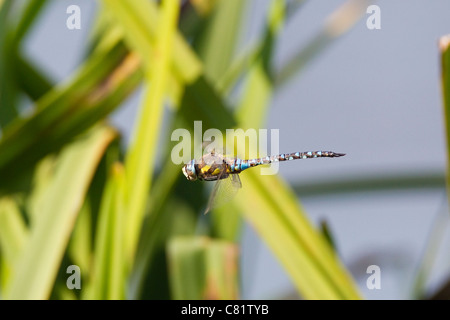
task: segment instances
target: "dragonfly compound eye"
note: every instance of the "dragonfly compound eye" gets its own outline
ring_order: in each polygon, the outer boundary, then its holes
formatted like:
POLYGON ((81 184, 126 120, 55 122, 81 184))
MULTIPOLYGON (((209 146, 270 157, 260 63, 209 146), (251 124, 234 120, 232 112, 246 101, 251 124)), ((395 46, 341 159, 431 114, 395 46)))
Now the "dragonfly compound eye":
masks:
POLYGON ((189 181, 192 181, 197 180, 197 176, 194 165, 190 162, 189 163, 185 165, 182 169, 183 174, 184 174, 189 181))

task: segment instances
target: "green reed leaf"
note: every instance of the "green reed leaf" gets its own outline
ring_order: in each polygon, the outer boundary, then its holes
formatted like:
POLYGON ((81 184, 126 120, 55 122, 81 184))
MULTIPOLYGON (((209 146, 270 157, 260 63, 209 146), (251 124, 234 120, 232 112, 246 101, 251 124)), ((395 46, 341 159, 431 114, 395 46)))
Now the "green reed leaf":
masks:
POLYGON ((78 213, 82 205, 84 197, 96 167, 106 147, 116 135, 115 131, 107 127, 99 127, 77 141, 63 149, 59 157, 55 174, 47 189, 38 218, 30 230, 30 234, 18 259, 16 268, 10 284, 6 291, 8 299, 48 299, 63 255, 75 222, 78 213))
POLYGON ((157 35, 154 52, 151 52, 153 65, 150 69, 147 64, 146 75, 145 92, 139 116, 137 119, 132 143, 127 154, 125 164, 127 179, 128 193, 127 206, 128 216, 126 238, 126 244, 127 252, 133 257, 136 249, 144 213, 146 200, 151 186, 151 170, 154 166, 155 157, 162 118, 167 83, 170 73, 170 67, 173 54, 179 5, 178 0, 165 0, 162 5, 159 34, 157 35))
POLYGON ((234 244, 219 240, 214 240, 204 237, 177 237, 170 240, 168 247, 168 254, 170 281, 173 298, 177 300, 220 299, 234 299, 238 298, 237 275, 237 248, 234 244))
POLYGON ((110 175, 105 187, 105 191, 102 200, 97 228, 95 243, 94 267, 90 299, 121 299, 125 298, 125 284, 127 263, 129 259, 125 253, 124 239, 125 227, 125 196, 126 198, 125 188, 126 184, 123 165, 116 163, 112 167, 110 175))
POLYGON ((446 177, 447 193, 450 194, 450 35, 446 35, 448 36, 443 36, 440 40, 441 62, 442 91, 443 96, 444 110, 446 131, 447 151, 447 170, 446 177))

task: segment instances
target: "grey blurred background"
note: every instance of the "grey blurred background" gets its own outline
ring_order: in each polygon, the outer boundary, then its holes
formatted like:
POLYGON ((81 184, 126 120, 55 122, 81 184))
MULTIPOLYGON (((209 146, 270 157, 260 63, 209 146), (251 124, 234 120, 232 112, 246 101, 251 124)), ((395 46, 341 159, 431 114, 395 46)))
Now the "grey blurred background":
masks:
MULTIPOLYGON (((335 42, 276 94, 272 100, 267 128, 280 129, 280 152, 316 150, 331 150, 348 154, 344 158, 282 163, 279 174, 293 185, 304 185, 318 181, 337 181, 371 177, 398 177, 418 174, 444 176, 446 159, 440 77, 439 37, 450 33, 450 2, 445 0, 424 1, 400 0, 374 2, 381 8, 381 30, 369 30, 366 26, 367 13, 351 31, 335 42)), ((327 221, 344 264, 349 267, 364 296, 369 299, 410 299, 418 265, 422 259, 430 234, 438 235, 438 252, 426 288, 431 294, 450 274, 450 231, 448 220, 447 200, 443 184, 430 188, 417 188, 412 190, 356 192, 336 195, 304 195, 300 201, 313 222, 327 221), (381 290, 369 290, 366 286, 366 268, 373 264, 381 267, 381 290)), ((65 81, 81 62, 89 37, 92 19, 95 15, 96 2, 85 0, 51 1, 27 42, 26 51, 54 81, 65 81), (66 8, 73 3, 81 7, 82 30, 67 30, 66 25, 66 8)), ((245 225, 242 248, 243 299, 295 298, 295 290, 287 275, 250 225, 245 225)), ((327 17, 345 1, 307 1, 289 21, 277 46, 275 66, 279 66, 297 50, 316 34, 327 17)), ((248 32, 242 35, 241 48, 261 31, 270 0, 252 0, 248 7, 246 19, 248 32)), ((130 131, 140 99, 139 90, 110 118, 122 132, 127 142, 130 138, 130 131)))

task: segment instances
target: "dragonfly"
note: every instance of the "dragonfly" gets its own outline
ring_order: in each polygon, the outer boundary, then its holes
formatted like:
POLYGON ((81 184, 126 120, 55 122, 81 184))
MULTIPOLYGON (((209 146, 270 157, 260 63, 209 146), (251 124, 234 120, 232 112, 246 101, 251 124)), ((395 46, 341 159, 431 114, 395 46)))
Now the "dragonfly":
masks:
POLYGON ((186 178, 190 181, 200 180, 201 181, 216 181, 209 198, 207 206, 204 215, 212 209, 221 205, 231 200, 242 186, 239 174, 243 171, 258 166, 268 164, 275 162, 288 161, 300 159, 317 158, 325 157, 330 158, 343 157, 345 153, 339 153, 331 151, 314 151, 300 152, 281 154, 252 159, 242 159, 235 157, 224 156, 214 150, 202 156, 200 159, 194 159, 190 161, 183 166, 182 171, 186 178))

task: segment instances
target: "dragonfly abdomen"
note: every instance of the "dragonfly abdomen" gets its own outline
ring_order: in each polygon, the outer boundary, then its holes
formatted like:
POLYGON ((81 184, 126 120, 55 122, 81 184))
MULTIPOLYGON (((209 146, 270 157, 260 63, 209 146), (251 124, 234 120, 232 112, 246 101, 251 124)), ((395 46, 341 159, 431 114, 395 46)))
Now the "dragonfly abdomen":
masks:
POLYGON ((330 158, 343 156, 346 154, 341 153, 337 153, 330 151, 310 151, 306 152, 299 152, 286 154, 282 154, 274 156, 271 162, 276 161, 287 161, 299 159, 317 158, 324 157, 332 157, 330 158))
POLYGON ((313 158, 328 157, 340 157, 346 155, 342 153, 338 153, 330 151, 310 151, 306 152, 298 152, 294 153, 282 154, 247 160, 243 160, 238 158, 234 159, 233 163, 229 164, 229 173, 238 173, 249 168, 265 164, 268 164, 279 161, 288 161, 292 160, 313 158))

